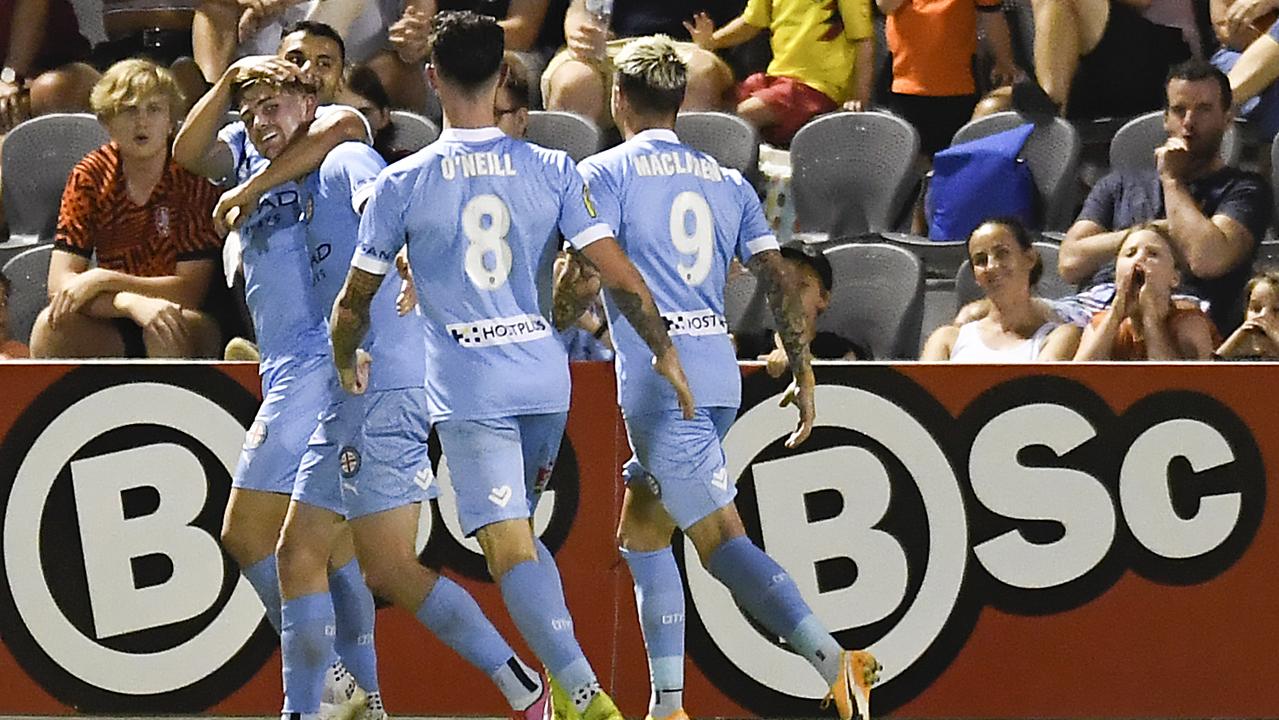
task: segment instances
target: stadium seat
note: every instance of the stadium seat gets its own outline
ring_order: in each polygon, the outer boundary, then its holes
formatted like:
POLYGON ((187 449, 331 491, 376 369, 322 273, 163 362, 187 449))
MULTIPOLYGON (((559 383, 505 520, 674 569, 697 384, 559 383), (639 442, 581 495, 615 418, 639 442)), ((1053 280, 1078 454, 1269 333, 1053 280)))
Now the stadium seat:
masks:
MULTIPOLYGON (((1119 128, 1112 139, 1109 149, 1110 171, 1134 171, 1151 170, 1155 169, 1154 150, 1166 142, 1167 136, 1164 126, 1164 111, 1154 111, 1134 118, 1119 128)), ((1243 144, 1238 130, 1233 123, 1226 128, 1219 154, 1228 165, 1237 166, 1241 157, 1243 144)))
POLYGON ((565 151, 576 163, 600 150, 601 136, 599 128, 588 118, 572 113, 560 111, 530 111, 526 133, 526 139, 530 142, 546 147, 565 151))
POLYGON ((12 284, 12 294, 9 302, 10 328, 13 339, 27 344, 37 316, 48 303, 47 290, 48 274, 53 244, 45 244, 30 248, 11 258, 4 266, 2 271, 12 284))
POLYGON ((749 179, 758 174, 759 148, 758 132, 752 125, 736 115, 719 112, 687 112, 677 115, 675 130, 682 142, 713 157, 723 166, 736 169, 749 179))
POLYGON ((792 188, 799 232, 827 233, 831 237, 879 233, 889 230, 914 191, 917 181, 915 166, 920 144, 918 133, 909 123, 897 116, 875 112, 839 112, 820 117, 803 126, 796 134, 791 144, 792 188))
POLYGON ((1075 203, 1078 188, 1076 178, 1082 146, 1079 134, 1071 123, 1061 118, 1032 118, 1016 112, 1000 112, 969 122, 958 130, 952 140, 953 144, 967 142, 1033 122, 1037 125, 1020 154, 1029 166, 1040 194, 1043 221, 1041 230, 1066 230, 1074 219, 1075 203))
POLYGON ((1279 270, 1279 240, 1263 240, 1258 246, 1257 252, 1253 264, 1254 271, 1269 270, 1279 270))
POLYGON ((757 333, 771 326, 769 310, 764 295, 760 290, 757 278, 749 272, 741 272, 731 277, 726 284, 724 299, 725 315, 730 331, 735 334, 748 334, 757 333))
POLYGON ((922 236, 918 236, 905 233, 888 232, 881 234, 883 241, 903 248, 917 256, 923 264, 927 276, 931 278, 953 278, 959 267, 967 258, 967 244, 965 240, 953 241, 934 241, 922 236))
POLYGON ((434 141, 440 136, 440 128, 429 119, 421 115, 405 110, 390 110, 390 122, 394 130, 390 146, 395 150, 413 153, 434 141))
POLYGON ((27 246, 51 241, 55 230, 61 197, 71 170, 85 155, 109 141, 107 132, 92 114, 52 114, 34 118, 18 125, 5 138, 2 164, 3 184, 3 200, 10 232, 9 238, 0 247, 27 246))
POLYGON ((922 322, 925 284, 922 264, 916 256, 899 247, 884 243, 858 243, 833 247, 825 253, 832 266, 834 282, 829 309, 818 319, 818 330, 833 332, 868 347, 876 360, 917 358, 922 322))
MULTIPOLYGON (((1043 266, 1043 271, 1039 281, 1034 289, 1034 294, 1047 299, 1057 299, 1077 293, 1077 289, 1061 277, 1058 271, 1059 247, 1056 243, 1037 241, 1032 244, 1039 252, 1043 266)), ((956 275, 955 281, 956 297, 956 312, 967 304, 981 298, 983 294, 981 288, 977 285, 970 261, 965 260, 956 275)))

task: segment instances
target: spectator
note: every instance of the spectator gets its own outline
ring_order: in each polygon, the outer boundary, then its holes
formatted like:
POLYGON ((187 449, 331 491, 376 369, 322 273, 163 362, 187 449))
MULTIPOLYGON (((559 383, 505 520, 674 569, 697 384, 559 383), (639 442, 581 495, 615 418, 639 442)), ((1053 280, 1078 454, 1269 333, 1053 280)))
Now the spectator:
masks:
POLYGON ((764 30, 770 31, 773 57, 766 72, 753 74, 738 86, 736 113, 760 129, 763 137, 774 145, 787 146, 797 130, 812 117, 838 109, 842 102, 848 110, 868 109, 873 77, 873 30, 869 0, 840 0, 819 4, 806 0, 749 0, 744 12, 717 31, 709 15, 699 12, 687 26, 696 44, 709 52, 746 43, 764 30))
POLYGON ((182 99, 172 73, 147 60, 126 60, 110 68, 92 91, 91 105, 111 137, 111 142, 86 156, 72 172, 63 195, 48 280, 50 305, 39 314, 31 337, 33 357, 215 357, 221 345, 217 323, 199 310, 216 270, 221 244, 211 224, 211 212, 218 195, 214 186, 180 167, 168 157, 169 140, 182 99), (90 268, 90 260, 96 255, 98 267, 90 268))
POLYGON ((1063 324, 1051 304, 1032 295, 1032 289, 1042 273, 1042 262, 1025 227, 1016 218, 998 218, 984 222, 970 234, 967 248, 975 279, 985 294, 981 317, 938 328, 928 340, 921 354, 920 360, 1005 363, 1070 360, 1079 344, 1080 330, 1072 324, 1063 324))
POLYGON ((29 351, 26 345, 9 337, 9 318, 8 305, 12 289, 10 280, 0 271, 0 361, 23 359, 29 357, 29 351))
POLYGON ((890 105, 920 131, 923 152, 929 157, 949 145, 956 131, 973 116, 978 99, 972 70, 979 32, 986 37, 995 61, 990 75, 994 86, 1011 85, 1020 73, 1014 59, 1009 28, 999 0, 950 0, 939 3, 920 4, 903 0, 876 0, 877 6, 886 16, 886 36, 892 56, 892 81, 890 105))
POLYGON ((526 134, 529 116, 530 96, 530 87, 527 73, 519 56, 507 51, 504 73, 496 94, 495 105, 495 114, 497 125, 505 134, 513 137, 524 138, 526 134))
POLYGON ((389 164, 411 153, 393 148, 395 129, 391 123, 390 110, 390 99, 377 74, 370 68, 364 65, 357 65, 349 68, 346 73, 342 91, 338 98, 338 102, 352 107, 359 111, 368 123, 373 136, 373 147, 389 164))
POLYGON ((1279 272, 1271 270, 1255 275, 1248 284, 1248 303, 1243 324, 1217 349, 1216 356, 1220 358, 1237 359, 1279 359, 1279 272))
MULTIPOLYGON (((565 14, 563 25, 566 45, 551 58, 542 77, 542 95, 548 109, 574 112, 592 118, 603 128, 613 127, 608 97, 612 83, 612 59, 630 38, 661 33, 678 37, 684 34, 683 22, 688 18, 690 10, 713 10, 712 5, 722 4, 705 0, 689 3, 653 3, 648 0, 615 0, 610 24, 606 27, 586 10, 585 0, 572 0, 565 14)), ((732 70, 713 53, 699 48, 692 43, 680 42, 676 46, 688 63, 688 84, 681 110, 721 110, 727 108, 726 97, 733 84, 732 70)))
POLYGON ((1226 32, 1230 36, 1230 48, 1246 47, 1229 70, 1229 78, 1236 102, 1243 108, 1251 100, 1273 88, 1275 80, 1279 78, 1279 23, 1274 23, 1274 0, 1237 0, 1226 8, 1223 28, 1218 24, 1219 12, 1216 4, 1220 0, 1214 0, 1214 25, 1219 36, 1226 32))
MULTIPOLYGON (((1234 88, 1239 79, 1234 72, 1244 52, 1273 26, 1274 18, 1270 17, 1251 23, 1231 25, 1230 10, 1247 4, 1245 0, 1211 0, 1210 8, 1213 26, 1221 46, 1212 56, 1211 63, 1223 72, 1228 73, 1234 88)), ((1268 142, 1279 132, 1279 87, 1272 80, 1269 84, 1255 92, 1245 95, 1235 88, 1234 97, 1239 117, 1246 119, 1255 129, 1258 137, 1268 142)), ((1279 50, 1274 60, 1279 64, 1279 50)))
POLYGON ((101 0, 103 26, 107 39, 93 47, 93 61, 98 68, 105 69, 122 60, 138 57, 149 59, 171 70, 177 80, 185 98, 191 100, 199 96, 204 90, 203 78, 194 60, 192 27, 198 0, 166 0, 160 3, 144 0, 101 0))
POLYGON ((1163 225, 1149 223, 1129 229, 1123 233, 1115 263, 1116 291, 1112 307, 1096 314, 1084 331, 1075 360, 1202 360, 1210 357, 1218 341, 1213 323, 1195 303, 1173 302, 1172 291, 1179 283, 1180 262, 1176 243, 1163 225))
MULTIPOLYGON (((801 280, 801 299, 806 318, 809 345, 814 359, 845 360, 872 359, 868 350, 835 333, 817 330, 817 319, 829 309, 831 291, 833 287, 833 272, 829 262, 821 252, 810 254, 796 247, 786 245, 780 251, 789 270, 798 274, 801 280)), ((773 377, 781 377, 788 370, 789 362, 779 338, 772 330, 759 333, 734 335, 738 359, 767 360, 767 371, 773 377)))
POLYGON ((1084 292, 1071 298, 1077 309, 1072 318, 1081 324, 1115 297, 1114 257, 1129 228, 1155 219, 1165 227, 1185 265, 1180 292, 1208 302, 1210 315, 1219 329, 1226 333, 1239 322, 1232 309, 1244 288, 1258 241, 1263 237, 1271 217, 1271 192, 1265 180, 1258 175, 1226 166, 1218 154, 1222 138, 1230 120, 1231 93, 1225 75, 1205 62, 1192 61, 1174 68, 1167 83, 1165 121, 1169 139, 1155 151, 1156 170, 1105 176, 1094 186, 1060 248, 1059 269, 1063 278, 1084 288, 1084 292))
POLYGON ((0 4, 0 100, 0 135, 20 122, 33 116, 55 112, 81 112, 89 108, 89 94, 99 75, 87 62, 90 52, 89 42, 80 34, 74 10, 68 0, 11 0, 0 4))
POLYGON ((1032 95, 1040 86, 1053 106, 1072 119, 1136 115, 1161 107, 1160 85, 1171 66, 1189 59, 1193 51, 1187 42, 1184 15, 1192 12, 1188 0, 1034 0, 1034 62, 1038 86, 1031 82, 1017 85, 1013 102, 1024 109, 1035 109, 1032 95))

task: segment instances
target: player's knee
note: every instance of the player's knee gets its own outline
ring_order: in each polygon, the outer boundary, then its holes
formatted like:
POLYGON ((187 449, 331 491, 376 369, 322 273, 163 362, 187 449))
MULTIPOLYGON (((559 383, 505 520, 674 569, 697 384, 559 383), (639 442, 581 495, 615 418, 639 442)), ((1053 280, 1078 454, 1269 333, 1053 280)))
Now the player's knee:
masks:
POLYGON ((282 534, 275 549, 277 564, 282 587, 289 587, 311 580, 328 576, 326 572, 328 555, 326 543, 314 541, 297 533, 291 533, 287 530, 282 534))
POLYGON ((222 545, 226 552, 243 567, 250 566, 260 559, 269 555, 272 550, 268 542, 257 540, 251 530, 232 517, 228 517, 222 528, 220 537, 222 545))

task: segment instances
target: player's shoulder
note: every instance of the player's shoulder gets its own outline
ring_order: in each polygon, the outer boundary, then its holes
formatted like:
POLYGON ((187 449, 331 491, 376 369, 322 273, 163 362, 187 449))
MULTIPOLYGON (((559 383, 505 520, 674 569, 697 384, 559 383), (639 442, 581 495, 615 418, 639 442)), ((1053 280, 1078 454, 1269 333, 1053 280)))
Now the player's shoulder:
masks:
POLYGON ((634 148, 623 143, 594 154, 582 160, 578 165, 579 169, 584 175, 589 172, 594 173, 605 171, 617 171, 625 167, 628 157, 634 153, 634 148))

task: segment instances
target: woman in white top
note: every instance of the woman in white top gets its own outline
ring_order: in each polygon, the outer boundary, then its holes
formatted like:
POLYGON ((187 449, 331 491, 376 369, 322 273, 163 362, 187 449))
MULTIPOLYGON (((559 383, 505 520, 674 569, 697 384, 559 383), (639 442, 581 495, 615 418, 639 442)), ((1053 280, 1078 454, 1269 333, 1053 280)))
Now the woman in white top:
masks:
POLYGON ((929 337, 920 360, 997 363, 1012 363, 1063 360, 1071 360, 1080 339, 1080 328, 1068 323, 1063 324, 1047 302, 1032 295, 1031 290, 1042 272, 1042 262, 1024 226, 1015 219, 998 218, 987 221, 974 230, 968 240, 968 252, 976 281, 985 293, 984 316, 940 328, 929 337))

